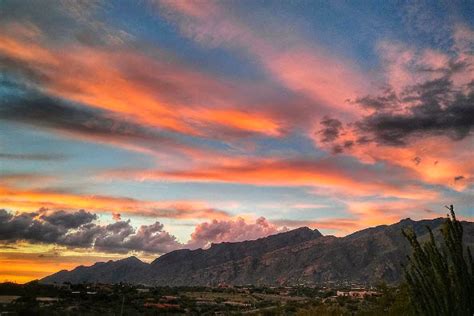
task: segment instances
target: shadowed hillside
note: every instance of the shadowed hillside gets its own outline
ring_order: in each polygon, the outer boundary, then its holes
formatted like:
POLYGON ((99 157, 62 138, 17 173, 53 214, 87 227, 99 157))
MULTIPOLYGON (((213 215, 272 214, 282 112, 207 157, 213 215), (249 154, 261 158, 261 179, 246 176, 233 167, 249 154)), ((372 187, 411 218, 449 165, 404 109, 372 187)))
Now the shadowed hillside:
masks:
MULTIPOLYGON (((432 228, 438 236, 438 231, 445 218, 416 221, 405 219, 395 224, 379 226, 362 230, 344 237, 324 236, 318 231, 305 227, 251 241, 214 244, 208 249, 186 250, 177 250, 159 257, 150 264, 144 263, 134 257, 121 260, 98 263, 90 267, 79 267, 71 271, 62 271, 40 280, 45 283, 60 283, 68 281, 73 283, 90 282, 116 283, 121 282, 176 286, 181 285, 251 284, 260 285, 342 282, 374 283, 383 280, 390 283, 395 283, 401 280, 403 272, 401 265, 410 251, 409 244, 401 233, 402 229, 412 227, 422 241, 427 236, 426 226, 432 228)), ((474 223, 464 222, 466 244, 474 244, 474 223)))

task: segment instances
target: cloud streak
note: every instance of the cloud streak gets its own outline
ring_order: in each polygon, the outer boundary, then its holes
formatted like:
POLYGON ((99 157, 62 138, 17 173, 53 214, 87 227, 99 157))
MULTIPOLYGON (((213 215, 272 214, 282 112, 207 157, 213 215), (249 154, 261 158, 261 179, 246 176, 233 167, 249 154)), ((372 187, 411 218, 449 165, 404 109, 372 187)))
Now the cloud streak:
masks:
POLYGON ((184 35, 212 47, 223 46, 234 50, 237 49, 257 59, 264 69, 289 89, 307 96, 317 102, 319 110, 324 112, 330 108, 332 112, 340 110, 347 110, 347 106, 344 101, 367 89, 365 77, 356 67, 342 57, 338 58, 320 47, 313 46, 295 33, 286 34, 275 21, 266 21, 273 24, 274 32, 259 31, 258 25, 254 25, 240 16, 232 14, 232 4, 214 1, 210 1, 205 4, 198 1, 164 1, 155 1, 159 9, 158 12, 176 24, 184 35))
POLYGON ((4 208, 18 209, 24 211, 31 211, 42 207, 56 210, 65 209, 70 210, 81 208, 99 212, 120 212, 124 214, 138 215, 148 217, 175 218, 179 219, 212 218, 227 218, 229 215, 224 211, 210 207, 207 203, 202 201, 184 200, 153 201, 141 200, 124 197, 120 197, 100 195, 93 195, 81 194, 57 190, 35 189, 26 189, 4 184, 0 186, 0 203, 4 208))
POLYGON ((238 160, 223 164, 209 164, 181 170, 114 170, 103 173, 103 177, 132 178, 146 180, 162 180, 212 182, 221 182, 270 186, 300 186, 336 189, 353 195, 368 196, 372 195, 391 196, 402 198, 433 198, 437 193, 424 188, 421 184, 416 181, 416 177, 407 170, 395 167, 385 166, 383 171, 371 164, 362 164, 348 157, 330 158, 316 159, 272 159, 238 160), (392 171, 386 171, 391 167, 392 171))
POLYGON ((7 74, 23 76, 24 80, 40 87, 52 96, 113 113, 117 116, 126 117, 131 121, 151 127, 197 136, 206 136, 211 137, 217 129, 225 133, 260 134, 278 136, 282 131, 278 119, 268 111, 264 112, 249 106, 255 102, 248 93, 240 93, 251 88, 236 82, 217 80, 211 76, 181 64, 161 51, 152 51, 149 55, 157 54, 159 58, 152 58, 140 52, 124 48, 118 52, 82 45, 62 48, 71 52, 65 55, 53 48, 42 46, 39 35, 33 34, 26 38, 12 36, 18 30, 14 29, 11 33, 0 34, 0 55, 4 60, 4 68, 7 74), (206 95, 206 100, 202 101, 202 95, 206 95))

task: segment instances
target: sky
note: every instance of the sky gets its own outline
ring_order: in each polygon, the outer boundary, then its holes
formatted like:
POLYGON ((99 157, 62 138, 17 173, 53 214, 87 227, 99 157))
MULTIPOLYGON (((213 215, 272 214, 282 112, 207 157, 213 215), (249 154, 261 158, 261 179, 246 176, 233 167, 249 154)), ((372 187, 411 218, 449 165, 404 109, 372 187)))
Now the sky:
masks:
POLYGON ((474 220, 474 2, 470 1, 180 1, 4 1, 0 1, 0 281, 26 282, 63 269, 134 255, 146 261, 175 249, 208 247, 213 243, 254 239, 305 225, 326 234, 343 236, 367 227, 394 223, 404 218, 421 219, 445 216, 447 204, 454 204, 459 218, 474 220))

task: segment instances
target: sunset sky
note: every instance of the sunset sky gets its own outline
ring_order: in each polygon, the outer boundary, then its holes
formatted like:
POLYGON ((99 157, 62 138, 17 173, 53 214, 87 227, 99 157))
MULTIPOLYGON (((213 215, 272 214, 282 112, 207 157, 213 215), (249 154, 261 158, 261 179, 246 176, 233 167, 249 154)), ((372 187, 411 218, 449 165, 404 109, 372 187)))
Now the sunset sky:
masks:
POLYGON ((206 247, 213 242, 249 240, 301 226, 320 229, 321 233, 342 236, 369 226, 394 223, 407 216, 416 219, 446 216, 445 204, 454 204, 460 218, 474 220, 474 1, 411 2, 397 1, 79 1, 0 1, 0 281, 26 282, 66 268, 134 255, 146 261, 175 249, 206 247))

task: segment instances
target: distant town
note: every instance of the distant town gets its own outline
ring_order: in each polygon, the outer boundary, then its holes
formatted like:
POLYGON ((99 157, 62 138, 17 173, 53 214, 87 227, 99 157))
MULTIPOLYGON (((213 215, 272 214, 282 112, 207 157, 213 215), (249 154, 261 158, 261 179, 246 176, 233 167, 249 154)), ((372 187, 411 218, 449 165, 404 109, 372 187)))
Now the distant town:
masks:
POLYGON ((223 284, 213 287, 149 287, 124 284, 77 284, 45 285, 35 281, 24 285, 5 283, 0 284, 0 315, 154 315, 158 314, 177 315, 282 315, 300 314, 315 308, 333 308, 343 310, 349 314, 371 306, 376 306, 382 294, 380 287, 368 287, 358 284, 348 284, 306 285, 273 287, 235 286, 223 284))

